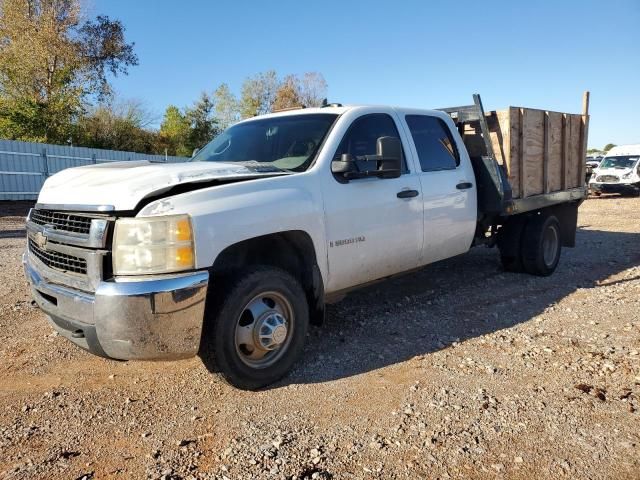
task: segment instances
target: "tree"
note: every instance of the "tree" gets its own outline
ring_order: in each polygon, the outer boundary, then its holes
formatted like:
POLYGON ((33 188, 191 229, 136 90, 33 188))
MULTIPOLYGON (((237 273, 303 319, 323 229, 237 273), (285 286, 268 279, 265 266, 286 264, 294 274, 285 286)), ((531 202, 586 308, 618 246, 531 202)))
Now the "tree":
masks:
POLYGON ((129 67, 139 63, 131 44, 125 43, 123 25, 104 16, 81 23, 82 13, 80 0, 3 0, 0 4, 0 136, 7 138, 64 143, 73 132, 74 124, 93 98, 104 100, 111 92, 108 81, 108 75, 126 74, 129 67))
POLYGON ((596 154, 596 155, 600 155, 603 153, 604 153, 602 149, 596 148, 592 148, 587 150, 587 154, 591 155, 596 154))
POLYGON ((226 83, 223 83, 215 90, 213 94, 215 106, 215 112, 216 120, 220 129, 223 130, 227 128, 238 121, 240 117, 239 106, 238 101, 231 91, 226 83))
POLYGON ((300 100, 303 105, 307 107, 320 107, 327 94, 327 83, 321 73, 317 72, 306 72, 303 76, 300 83, 300 100))
POLYGON ((288 75, 280 84, 275 96, 275 98, 271 109, 274 111, 301 106, 301 102, 300 83, 297 77, 293 75, 288 75))
POLYGON ((242 85, 240 103, 240 114, 242 118, 246 118, 271 112, 278 85, 277 75, 275 71, 270 70, 246 79, 242 85))
POLYGON ((113 102, 102 104, 96 107, 92 107, 78 121, 76 127, 77 133, 74 139, 74 143, 90 147, 108 149, 133 151, 145 153, 155 153, 157 146, 157 134, 149 129, 154 120, 153 116, 144 106, 141 102, 132 100, 124 102, 113 102))
POLYGON ((190 156, 192 153, 187 144, 190 131, 189 122, 177 106, 170 105, 166 109, 159 133, 159 145, 160 153, 166 152, 171 155, 184 156, 190 156))
POLYGON ((186 110, 185 117, 189 125, 189 133, 187 139, 187 145, 191 150, 190 155, 194 149, 198 149, 202 147, 212 139, 219 131, 216 120, 214 116, 214 102, 206 92, 202 92, 199 100, 194 103, 194 105, 186 110))
POLYGON ((134 66, 138 64, 138 60, 133 50, 134 44, 126 44, 124 37, 124 27, 119 20, 112 21, 107 16, 99 15, 95 21, 89 20, 78 30, 77 48, 84 62, 87 73, 89 92, 96 92, 101 99, 112 93, 107 77, 109 73, 114 76, 121 74, 127 74, 128 66, 134 66))
POLYGON ((603 147, 603 151, 606 152, 607 152, 616 146, 615 144, 609 143, 603 147))
POLYGON ((171 105, 166 109, 159 133, 158 149, 161 154, 166 150, 167 154, 182 156, 191 156, 194 150, 203 146, 211 140, 220 131, 214 113, 215 109, 213 100, 207 93, 203 92, 198 100, 190 107, 182 111, 178 107, 171 105))

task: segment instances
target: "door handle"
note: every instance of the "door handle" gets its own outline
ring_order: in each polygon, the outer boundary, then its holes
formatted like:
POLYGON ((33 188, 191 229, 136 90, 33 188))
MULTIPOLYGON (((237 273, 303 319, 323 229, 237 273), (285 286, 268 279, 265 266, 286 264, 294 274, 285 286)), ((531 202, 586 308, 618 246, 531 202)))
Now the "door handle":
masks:
POLYGON ((467 189, 472 188, 473 184, 469 182, 461 182, 456 185, 456 188, 460 190, 464 190, 467 189))
POLYGON ((402 199, 415 197, 419 195, 419 192, 416 190, 403 190, 397 193, 397 197, 402 199))

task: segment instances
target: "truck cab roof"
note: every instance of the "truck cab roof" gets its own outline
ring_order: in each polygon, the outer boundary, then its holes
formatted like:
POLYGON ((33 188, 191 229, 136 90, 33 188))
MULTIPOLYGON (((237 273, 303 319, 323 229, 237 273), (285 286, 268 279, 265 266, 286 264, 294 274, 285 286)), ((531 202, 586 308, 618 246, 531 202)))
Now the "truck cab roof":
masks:
POLYGON ((250 121, 260 118, 268 118, 300 115, 313 114, 334 114, 341 115, 350 111, 360 110, 365 111, 373 111, 378 110, 383 111, 387 111, 391 110, 401 114, 404 113, 432 115, 444 118, 449 117, 443 111, 426 109, 401 107, 388 105, 362 104, 356 104, 354 105, 332 106, 307 108, 291 109, 280 111, 246 119, 239 123, 250 121))

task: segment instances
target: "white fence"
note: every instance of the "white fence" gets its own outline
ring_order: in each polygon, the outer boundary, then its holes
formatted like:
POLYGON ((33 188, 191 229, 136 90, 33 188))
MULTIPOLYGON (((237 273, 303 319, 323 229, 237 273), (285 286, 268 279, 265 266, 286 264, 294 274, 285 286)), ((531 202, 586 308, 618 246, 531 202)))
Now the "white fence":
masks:
POLYGON ((124 151, 119 151, 26 142, 7 140, 0 140, 0 200, 35 200, 43 184, 47 177, 67 168, 98 163, 139 160, 173 163, 187 161, 185 157, 144 154, 124 151))

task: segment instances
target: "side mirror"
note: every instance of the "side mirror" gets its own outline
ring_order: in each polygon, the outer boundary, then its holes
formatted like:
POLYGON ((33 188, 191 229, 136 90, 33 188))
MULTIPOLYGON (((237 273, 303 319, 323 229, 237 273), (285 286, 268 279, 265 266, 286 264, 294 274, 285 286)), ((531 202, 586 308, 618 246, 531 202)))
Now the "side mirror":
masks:
POLYGON ((397 178, 401 175, 402 165, 402 146, 399 138, 386 136, 378 138, 376 144, 376 155, 369 155, 355 158, 350 154, 346 153, 341 155, 340 159, 336 159, 332 161, 331 166, 332 173, 342 177, 347 181, 353 179, 369 177, 388 178, 397 178), (358 161, 358 167, 356 167, 356 161, 358 161))
POLYGON ((345 175, 351 172, 355 172, 355 166, 353 158, 351 154, 344 153, 339 160, 333 160, 331 164, 331 169, 332 173, 340 175, 345 175))
POLYGON ((396 137, 385 136, 377 139, 376 150, 376 155, 378 158, 378 166, 377 171, 381 173, 381 178, 397 178, 401 175, 402 163, 402 147, 400 139, 396 137))

